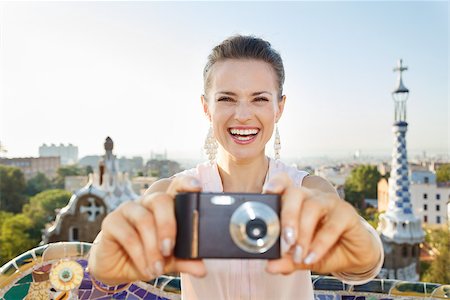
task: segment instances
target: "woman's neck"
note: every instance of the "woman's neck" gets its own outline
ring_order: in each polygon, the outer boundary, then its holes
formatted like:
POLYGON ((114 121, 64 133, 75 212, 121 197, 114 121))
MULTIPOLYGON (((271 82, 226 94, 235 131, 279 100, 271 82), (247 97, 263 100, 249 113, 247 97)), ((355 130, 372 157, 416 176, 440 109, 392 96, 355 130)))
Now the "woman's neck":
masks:
POLYGON ((217 162, 218 170, 222 181, 223 191, 226 192, 238 192, 257 193, 261 193, 264 182, 268 171, 269 163, 269 159, 262 152, 262 154, 254 158, 243 160, 238 160, 228 155, 218 155, 217 162))

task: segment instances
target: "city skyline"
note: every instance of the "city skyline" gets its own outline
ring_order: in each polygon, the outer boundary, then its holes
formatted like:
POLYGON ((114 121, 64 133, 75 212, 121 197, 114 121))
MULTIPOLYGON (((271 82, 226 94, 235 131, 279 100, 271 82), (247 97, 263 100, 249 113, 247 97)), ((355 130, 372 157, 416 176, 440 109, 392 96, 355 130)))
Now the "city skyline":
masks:
MULTIPOLYGON (((246 2, 184 2, 172 3, 150 2, 46 2, 21 3, 1 2, 0 7, 1 18, 0 73, 0 141, 7 150, 6 157, 37 156, 41 144, 71 143, 79 147, 79 157, 102 153, 104 139, 109 135, 115 142, 114 152, 119 156, 150 156, 151 151, 159 153, 167 151, 169 157, 200 159, 208 125, 200 104, 202 89, 202 70, 210 49, 226 37, 236 33, 257 35, 270 41, 283 57, 286 71, 285 92, 287 96, 286 110, 279 123, 282 145, 281 158, 351 155, 357 151, 389 157, 394 143, 391 128, 394 118, 394 105, 390 94, 397 80, 393 69, 401 57, 409 69, 404 74, 404 82, 411 92, 408 102, 408 151, 410 157, 424 153, 449 155, 448 44, 448 2, 246 2)), ((268 154, 273 153, 269 141, 268 154)))

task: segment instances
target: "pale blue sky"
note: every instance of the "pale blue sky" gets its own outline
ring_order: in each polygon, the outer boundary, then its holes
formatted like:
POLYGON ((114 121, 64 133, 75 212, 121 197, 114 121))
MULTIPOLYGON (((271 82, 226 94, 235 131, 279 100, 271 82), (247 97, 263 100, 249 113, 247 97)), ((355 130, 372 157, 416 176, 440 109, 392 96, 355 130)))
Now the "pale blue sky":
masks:
POLYGON ((393 101, 390 94, 397 80, 392 70, 400 57, 410 69, 404 74, 404 82, 411 92, 408 102, 408 148, 411 153, 449 153, 448 2, 168 2, 39 2, 25 3, 1 2, 0 7, 0 141, 8 150, 7 156, 37 156, 41 143, 73 143, 79 147, 80 156, 101 153, 105 136, 113 137, 118 155, 149 155, 151 151, 168 151, 169 156, 199 158, 208 126, 202 111, 199 98, 202 92, 202 70, 210 49, 228 36, 236 33, 257 35, 270 41, 283 57, 286 71, 285 93, 287 101, 285 113, 279 124, 282 143, 282 157, 299 158, 308 156, 349 154, 358 149, 365 153, 390 155, 392 144, 393 101))

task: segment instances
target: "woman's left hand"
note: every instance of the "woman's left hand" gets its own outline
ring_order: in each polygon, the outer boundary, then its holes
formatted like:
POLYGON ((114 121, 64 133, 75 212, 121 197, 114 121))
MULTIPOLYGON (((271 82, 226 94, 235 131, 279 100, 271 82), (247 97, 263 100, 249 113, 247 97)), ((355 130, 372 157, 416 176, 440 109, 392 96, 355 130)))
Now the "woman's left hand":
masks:
POLYGON ((305 178, 301 188, 295 187, 293 183, 287 174, 282 173, 275 176, 265 186, 263 192, 281 194, 282 201, 281 214, 282 237, 289 247, 289 251, 285 252, 280 259, 268 261, 267 272, 287 274, 299 269, 309 269, 321 273, 330 273, 341 272, 360 273, 368 270, 376 265, 381 255, 379 243, 364 225, 356 210, 347 202, 341 199, 331 185, 325 180, 316 176, 309 176, 305 178))

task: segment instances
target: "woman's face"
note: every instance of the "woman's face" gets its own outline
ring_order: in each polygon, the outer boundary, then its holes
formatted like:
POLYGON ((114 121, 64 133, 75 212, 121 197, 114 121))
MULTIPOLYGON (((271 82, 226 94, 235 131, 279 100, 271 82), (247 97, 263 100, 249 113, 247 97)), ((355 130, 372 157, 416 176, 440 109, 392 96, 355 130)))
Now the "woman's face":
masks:
POLYGON ((224 150, 237 159, 245 159, 264 154, 265 145, 271 138, 275 124, 281 116, 284 106, 285 98, 278 99, 278 87, 276 75, 271 65, 263 61, 248 59, 228 59, 223 61, 215 63, 211 70, 210 85, 206 99, 202 98, 203 106, 206 114, 212 122, 215 137, 224 150))

